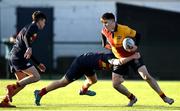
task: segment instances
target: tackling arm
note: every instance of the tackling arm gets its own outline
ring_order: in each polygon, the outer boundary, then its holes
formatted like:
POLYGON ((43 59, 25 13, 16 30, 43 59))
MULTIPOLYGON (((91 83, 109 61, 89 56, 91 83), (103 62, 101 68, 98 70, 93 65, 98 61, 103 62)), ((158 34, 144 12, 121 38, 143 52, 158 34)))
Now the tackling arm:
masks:
POLYGON ((122 65, 134 59, 139 59, 140 57, 140 53, 136 52, 136 53, 128 57, 118 59, 116 58, 109 59, 108 62, 113 65, 122 65))

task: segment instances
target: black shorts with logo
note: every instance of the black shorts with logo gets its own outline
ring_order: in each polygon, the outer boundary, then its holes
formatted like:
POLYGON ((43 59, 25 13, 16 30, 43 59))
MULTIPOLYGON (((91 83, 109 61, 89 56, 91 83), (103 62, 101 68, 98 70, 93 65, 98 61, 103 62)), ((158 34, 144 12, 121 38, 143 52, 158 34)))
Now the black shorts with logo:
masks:
POLYGON ((14 72, 23 70, 27 69, 32 66, 33 66, 30 62, 30 61, 24 58, 21 58, 16 56, 12 54, 11 53, 9 60, 10 69, 11 73, 15 73, 14 72))

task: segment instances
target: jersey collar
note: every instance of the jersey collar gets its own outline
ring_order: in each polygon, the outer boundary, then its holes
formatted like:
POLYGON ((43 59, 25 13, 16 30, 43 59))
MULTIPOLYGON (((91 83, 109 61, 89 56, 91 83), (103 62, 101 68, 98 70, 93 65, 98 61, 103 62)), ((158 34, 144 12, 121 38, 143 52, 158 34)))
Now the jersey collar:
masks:
POLYGON ((118 28, 118 24, 116 22, 115 25, 114 31, 111 32, 116 32, 118 28))

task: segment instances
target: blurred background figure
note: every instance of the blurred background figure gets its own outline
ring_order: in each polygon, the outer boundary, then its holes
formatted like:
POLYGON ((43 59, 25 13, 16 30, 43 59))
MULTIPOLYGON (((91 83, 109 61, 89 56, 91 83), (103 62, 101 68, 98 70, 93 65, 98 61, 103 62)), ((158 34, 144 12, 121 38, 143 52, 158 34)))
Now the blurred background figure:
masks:
POLYGON ((16 41, 16 35, 18 34, 15 34, 11 36, 7 39, 5 39, 4 38, 3 43, 5 46, 5 52, 6 66, 6 74, 7 72, 6 76, 7 80, 8 78, 12 78, 10 72, 9 62, 8 62, 10 50, 12 49, 12 47, 16 41))

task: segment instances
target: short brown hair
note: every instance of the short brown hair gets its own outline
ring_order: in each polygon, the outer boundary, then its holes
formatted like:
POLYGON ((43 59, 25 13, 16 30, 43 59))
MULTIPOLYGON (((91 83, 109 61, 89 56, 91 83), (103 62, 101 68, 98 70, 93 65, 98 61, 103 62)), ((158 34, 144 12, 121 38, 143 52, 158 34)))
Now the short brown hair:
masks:
POLYGON ((101 18, 103 19, 107 19, 107 20, 111 19, 115 20, 115 17, 113 13, 111 13, 107 12, 103 14, 101 18))
POLYGON ((45 14, 40 11, 37 11, 33 12, 32 16, 32 20, 36 22, 37 22, 41 19, 43 19, 47 20, 47 18, 45 14))

